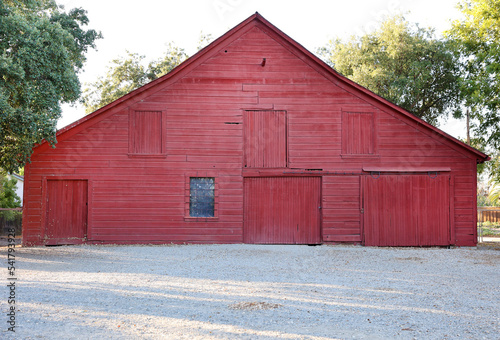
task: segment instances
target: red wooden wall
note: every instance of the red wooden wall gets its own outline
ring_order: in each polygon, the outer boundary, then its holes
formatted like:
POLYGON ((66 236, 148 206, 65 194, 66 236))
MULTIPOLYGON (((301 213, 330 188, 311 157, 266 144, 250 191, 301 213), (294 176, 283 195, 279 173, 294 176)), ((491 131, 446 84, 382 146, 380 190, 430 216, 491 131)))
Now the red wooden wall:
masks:
POLYGON ((163 242, 239 243, 244 241, 244 178, 287 176, 321 176, 321 242, 363 242, 362 177, 374 175, 369 168, 379 168, 378 174, 426 174, 428 170, 443 169, 450 178, 450 244, 471 245, 476 243, 475 180, 477 154, 394 107, 328 70, 314 57, 258 15, 245 21, 171 73, 82 120, 58 135, 59 142, 54 150, 44 145, 35 149, 31 163, 26 168, 24 232, 23 241, 26 245, 43 244, 46 236, 46 218, 42 203, 47 197, 47 181, 54 177, 86 180, 89 184, 87 241, 124 243, 163 242), (189 177, 212 177, 216 179, 216 216, 208 218, 191 218, 186 208, 189 204, 189 177), (268 152, 249 148, 252 135, 264 131, 251 124, 263 124, 278 134, 259 139, 268 142, 268 152), (157 122, 152 125, 143 119, 144 112, 153 113, 157 122), (274 111, 265 118, 257 115, 274 111), (149 136, 155 141, 148 144, 149 136))

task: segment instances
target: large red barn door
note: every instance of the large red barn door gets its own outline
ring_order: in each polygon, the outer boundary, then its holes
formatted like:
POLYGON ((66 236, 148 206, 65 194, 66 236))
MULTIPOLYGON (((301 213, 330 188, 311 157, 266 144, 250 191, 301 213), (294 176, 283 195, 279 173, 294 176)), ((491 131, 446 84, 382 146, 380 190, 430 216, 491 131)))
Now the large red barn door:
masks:
POLYGON ((82 243, 86 235, 88 210, 88 186, 86 180, 47 180, 47 195, 46 228, 45 236, 47 245, 74 244, 82 243))
POLYGON ((448 175, 440 175, 433 177, 429 175, 382 175, 377 178, 365 176, 363 192, 364 220, 364 244, 368 246, 429 246, 450 245, 450 184, 448 175))
POLYGON ((320 199, 321 177, 272 177, 270 178, 245 178, 244 187, 245 196, 244 203, 244 243, 275 244, 317 244, 321 242, 320 227, 320 199))

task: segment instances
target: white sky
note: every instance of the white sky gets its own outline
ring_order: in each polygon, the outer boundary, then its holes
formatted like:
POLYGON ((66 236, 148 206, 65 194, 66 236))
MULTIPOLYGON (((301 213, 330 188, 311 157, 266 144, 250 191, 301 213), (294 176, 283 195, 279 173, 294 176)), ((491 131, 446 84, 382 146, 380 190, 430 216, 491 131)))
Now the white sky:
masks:
MULTIPOLYGON (((174 1, 160 0, 121 1, 115 0, 56 0, 58 4, 65 6, 66 10, 76 7, 81 7, 88 11, 89 27, 101 31, 104 38, 97 42, 97 50, 90 50, 87 55, 87 62, 80 78, 82 84, 95 81, 97 77, 106 74, 106 67, 112 59, 125 55, 126 50, 144 55, 148 61, 160 57, 165 50, 165 45, 171 42, 185 49, 189 56, 195 53, 200 33, 210 34, 217 38, 257 11, 286 34, 312 52, 317 48, 325 45, 331 38, 338 37, 344 38, 354 34, 360 35, 376 27, 384 16, 402 12, 410 22, 416 22, 422 27, 435 27, 438 34, 450 27, 450 21, 458 18, 461 14, 455 7, 459 0, 311 0, 307 1, 285 0, 178 0, 174 1)), ((59 129, 84 116, 84 107, 63 105, 63 116, 58 124, 59 129)), ((450 120, 439 127, 455 137, 463 137, 465 133, 464 122, 450 120)))

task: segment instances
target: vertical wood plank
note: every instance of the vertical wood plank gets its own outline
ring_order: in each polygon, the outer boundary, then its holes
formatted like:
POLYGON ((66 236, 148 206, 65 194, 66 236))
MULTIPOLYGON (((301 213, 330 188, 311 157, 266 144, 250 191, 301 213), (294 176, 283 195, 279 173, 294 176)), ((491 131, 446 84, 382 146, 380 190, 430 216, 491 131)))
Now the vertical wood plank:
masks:
POLYGON ((83 242, 86 232, 88 213, 88 188, 86 180, 48 180, 47 183, 46 231, 45 235, 46 239, 46 244, 50 245, 63 244, 77 244, 83 242))
POLYGON ((287 142, 286 115, 286 111, 264 110, 266 111, 245 111, 244 125, 244 167, 253 168, 278 168, 287 166, 287 142))
POLYGON ((259 178, 245 178, 244 188, 245 192, 244 207, 244 243, 277 244, 320 244, 320 213, 321 177, 261 177, 259 178))
POLYGON ((163 149, 162 144, 164 140, 163 134, 162 111, 133 111, 132 117, 133 121, 131 134, 133 153, 138 154, 161 154, 163 149))
POLYGON ((342 154, 349 155, 366 155, 375 153, 375 139, 374 114, 372 113, 358 112, 342 112, 342 138, 341 136, 342 144, 342 154))
POLYGON ((365 245, 374 246, 415 246, 448 245, 450 241, 450 200, 449 175, 440 175, 434 178, 428 175, 381 175, 378 179, 366 175, 364 202, 365 209, 364 218, 365 245))

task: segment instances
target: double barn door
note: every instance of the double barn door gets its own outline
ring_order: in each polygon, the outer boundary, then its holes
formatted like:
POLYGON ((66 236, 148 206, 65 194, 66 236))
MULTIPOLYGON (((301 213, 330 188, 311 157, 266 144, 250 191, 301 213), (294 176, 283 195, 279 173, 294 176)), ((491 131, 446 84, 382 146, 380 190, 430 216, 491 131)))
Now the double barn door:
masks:
MULTIPOLYGON (((361 176, 361 187, 362 203, 360 232, 365 246, 434 246, 451 244, 450 212, 450 176, 443 174, 434 176, 424 175, 382 175, 377 178, 370 176, 361 176)), ((244 178, 244 242, 263 244, 321 244, 321 177, 264 177, 262 178, 244 178)))

